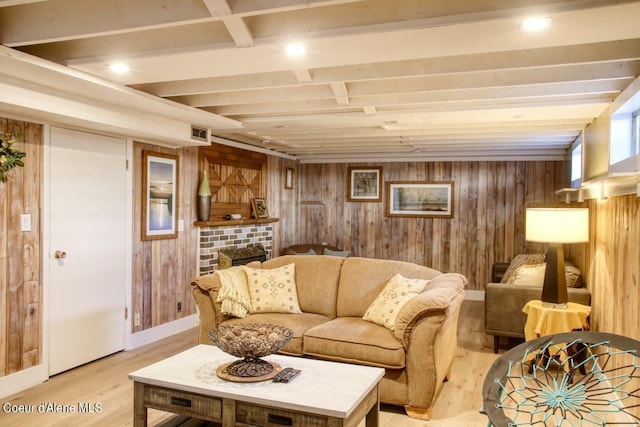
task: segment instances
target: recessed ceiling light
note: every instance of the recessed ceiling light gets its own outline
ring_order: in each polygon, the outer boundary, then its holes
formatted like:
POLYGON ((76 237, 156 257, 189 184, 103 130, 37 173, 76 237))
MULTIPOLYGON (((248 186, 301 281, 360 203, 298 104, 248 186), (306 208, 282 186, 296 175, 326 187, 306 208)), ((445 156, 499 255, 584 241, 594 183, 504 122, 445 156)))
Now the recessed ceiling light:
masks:
POLYGON ((551 18, 545 17, 531 17, 522 21, 521 27, 523 31, 532 32, 537 32, 542 31, 546 29, 550 26, 551 18))
POLYGON ((126 73, 130 71, 130 69, 128 65, 118 62, 120 63, 114 63, 109 66, 110 69, 114 72, 120 74, 126 73))
POLYGON ((295 57, 299 57, 304 56, 306 52, 306 48, 302 44, 298 43, 293 43, 286 46, 285 47, 285 52, 290 56, 295 57))

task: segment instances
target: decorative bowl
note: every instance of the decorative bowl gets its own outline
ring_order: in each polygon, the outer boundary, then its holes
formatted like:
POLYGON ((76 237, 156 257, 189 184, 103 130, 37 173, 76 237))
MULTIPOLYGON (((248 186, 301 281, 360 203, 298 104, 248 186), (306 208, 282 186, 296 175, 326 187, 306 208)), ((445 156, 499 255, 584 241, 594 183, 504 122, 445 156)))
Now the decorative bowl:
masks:
POLYGON ((289 342, 293 336, 293 331, 283 326, 264 324, 247 324, 245 325, 221 325, 209 331, 208 335, 214 344, 223 351, 236 357, 243 358, 226 366, 225 373, 233 377, 264 377, 275 373, 273 364, 260 358, 276 352, 289 342))

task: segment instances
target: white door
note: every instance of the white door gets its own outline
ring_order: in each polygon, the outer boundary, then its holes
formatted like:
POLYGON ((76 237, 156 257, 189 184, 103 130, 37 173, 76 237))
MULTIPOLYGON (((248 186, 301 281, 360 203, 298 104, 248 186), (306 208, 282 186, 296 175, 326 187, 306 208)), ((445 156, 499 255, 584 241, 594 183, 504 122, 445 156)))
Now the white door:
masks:
POLYGON ((48 253, 50 265, 50 286, 49 373, 52 375, 124 349, 125 332, 126 218, 126 141, 119 139, 52 127, 50 159, 50 245, 48 253))

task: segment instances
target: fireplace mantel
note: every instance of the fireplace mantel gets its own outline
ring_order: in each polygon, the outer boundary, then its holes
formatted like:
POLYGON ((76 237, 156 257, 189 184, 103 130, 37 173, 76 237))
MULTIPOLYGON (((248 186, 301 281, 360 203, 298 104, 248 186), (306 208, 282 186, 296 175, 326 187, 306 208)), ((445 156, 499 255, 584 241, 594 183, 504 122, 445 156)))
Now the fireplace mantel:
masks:
POLYGON ((233 226, 238 225, 266 224, 267 223, 279 222, 279 218, 249 218, 251 219, 229 220, 201 221, 195 221, 194 225, 201 228, 208 227, 233 226))

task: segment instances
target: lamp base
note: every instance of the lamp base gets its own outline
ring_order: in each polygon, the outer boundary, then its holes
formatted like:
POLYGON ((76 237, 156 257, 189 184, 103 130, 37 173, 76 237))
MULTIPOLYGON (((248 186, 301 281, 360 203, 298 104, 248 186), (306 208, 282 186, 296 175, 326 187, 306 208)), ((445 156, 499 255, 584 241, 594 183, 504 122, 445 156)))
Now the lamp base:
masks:
POLYGON ((564 256, 562 243, 549 243, 548 252, 546 258, 546 264, 545 275, 541 299, 544 303, 563 304, 568 303, 568 297, 564 264, 564 256))
POLYGON ((543 308, 566 309, 568 307, 566 303, 557 303, 543 302, 542 305, 543 308))

